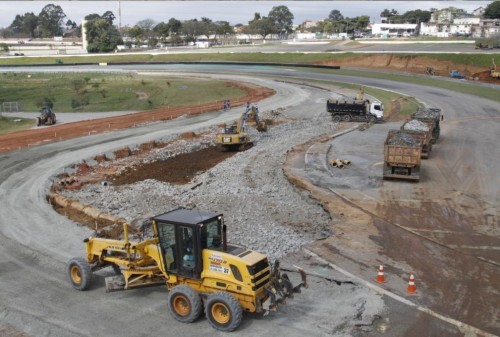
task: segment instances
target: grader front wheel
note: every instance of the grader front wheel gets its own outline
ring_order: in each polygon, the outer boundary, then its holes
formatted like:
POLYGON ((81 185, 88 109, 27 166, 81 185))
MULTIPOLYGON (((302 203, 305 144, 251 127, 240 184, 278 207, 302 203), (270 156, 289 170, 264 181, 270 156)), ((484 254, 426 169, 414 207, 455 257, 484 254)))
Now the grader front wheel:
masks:
POLYGON ((241 306, 236 298, 228 292, 217 292, 209 295, 206 302, 205 313, 208 320, 212 327, 218 330, 229 332, 235 330, 240 324, 242 320, 242 310, 241 306))
POLYGON ((188 286, 182 285, 173 288, 169 291, 168 300, 168 306, 169 310, 174 318, 180 322, 189 323, 194 322, 200 315, 202 311, 202 304, 201 299, 199 295, 195 290, 188 286))
POLYGON ((80 290, 85 290, 89 288, 92 277, 92 272, 89 264, 86 259, 77 257, 68 261, 67 266, 67 273, 71 284, 75 289, 80 290))

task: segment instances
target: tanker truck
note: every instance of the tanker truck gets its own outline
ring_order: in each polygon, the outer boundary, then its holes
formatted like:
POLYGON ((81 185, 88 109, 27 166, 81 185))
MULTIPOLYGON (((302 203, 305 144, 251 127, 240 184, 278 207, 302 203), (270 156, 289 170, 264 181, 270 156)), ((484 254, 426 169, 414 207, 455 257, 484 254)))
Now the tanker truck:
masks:
POLYGON ((360 89, 355 99, 329 99, 326 104, 327 110, 332 116, 332 120, 335 122, 345 121, 346 122, 352 121, 359 122, 369 122, 374 123, 383 121, 383 105, 379 102, 372 102, 368 99, 364 99, 364 93, 362 89, 360 89))

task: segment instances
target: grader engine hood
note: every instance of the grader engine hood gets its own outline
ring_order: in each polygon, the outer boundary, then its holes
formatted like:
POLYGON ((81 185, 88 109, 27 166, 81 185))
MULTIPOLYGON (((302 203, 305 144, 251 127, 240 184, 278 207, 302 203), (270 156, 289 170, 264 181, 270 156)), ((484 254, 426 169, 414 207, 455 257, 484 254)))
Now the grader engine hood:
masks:
POLYGON ((224 281, 235 284, 236 287, 240 287, 241 291, 251 294, 260 300, 255 309, 257 312, 276 311, 279 304, 284 304, 287 297, 293 297, 293 294, 299 292, 301 287, 307 287, 306 276, 305 272, 301 269, 298 270, 302 279, 299 285, 293 286, 287 274, 280 272, 278 260, 273 266, 270 265, 266 256, 260 253, 251 250, 239 248, 229 247, 228 252, 206 250, 203 255, 204 265, 204 276, 209 278, 218 279, 217 285, 225 284, 224 281))

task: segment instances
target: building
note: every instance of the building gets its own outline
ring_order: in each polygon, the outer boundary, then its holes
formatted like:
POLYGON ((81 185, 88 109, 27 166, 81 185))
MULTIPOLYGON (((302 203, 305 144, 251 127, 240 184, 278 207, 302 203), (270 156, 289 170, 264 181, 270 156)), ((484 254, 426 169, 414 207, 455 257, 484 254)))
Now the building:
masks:
POLYGON ((375 36, 385 38, 392 37, 411 36, 415 35, 417 24, 400 24, 380 23, 376 23, 371 25, 372 31, 372 35, 375 36))

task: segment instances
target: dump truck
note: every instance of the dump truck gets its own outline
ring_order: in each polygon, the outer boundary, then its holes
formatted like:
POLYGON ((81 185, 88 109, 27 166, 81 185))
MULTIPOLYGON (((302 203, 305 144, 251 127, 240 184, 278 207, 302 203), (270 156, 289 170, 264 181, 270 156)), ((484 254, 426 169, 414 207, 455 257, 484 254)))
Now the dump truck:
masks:
POLYGON ((427 124, 431 130, 431 144, 435 144, 440 136, 440 123, 443 119, 443 116, 441 112, 441 109, 437 108, 426 108, 422 109, 419 109, 411 115, 411 118, 423 122, 427 124))
POLYGON ((419 181, 420 177, 420 172, 422 145, 422 136, 416 133, 403 130, 389 130, 387 137, 384 144, 384 158, 383 179, 400 179, 414 181, 419 181))
POLYGON ((421 158, 425 159, 429 158, 432 147, 432 142, 431 144, 432 136, 432 130, 427 123, 422 122, 415 119, 407 121, 402 125, 400 129, 410 133, 414 133, 419 136, 420 136, 422 141, 422 145, 421 158))
POLYGON ((189 323, 193 322, 201 316, 203 309, 211 327, 221 331, 233 331, 241 324, 243 311, 251 313, 264 313, 277 310, 278 305, 307 285, 305 272, 299 268, 302 282, 294 287, 287 274, 280 272, 279 261, 275 261, 272 266, 265 255, 238 245, 230 244, 227 239, 227 230, 222 213, 212 212, 195 209, 178 208, 153 217, 151 221, 154 234, 152 238, 137 242, 129 241, 128 224, 123 224, 123 241, 96 237, 89 237, 84 240, 86 251, 85 258, 79 257, 70 259, 67 264, 67 273, 70 284, 77 290, 86 290, 90 287, 94 271, 111 266, 117 275, 105 277, 106 291, 117 291, 157 285, 166 285, 168 291, 167 300, 168 309, 173 317, 180 322, 189 323))
POLYGON ((372 102, 368 99, 364 99, 364 91, 360 89, 355 99, 334 99, 328 99, 326 105, 327 111, 331 114, 333 122, 338 122, 342 121, 347 122, 351 121, 360 122, 369 122, 374 123, 383 121, 383 117, 384 109, 382 104, 378 102, 372 102))
POLYGON ((224 151, 234 150, 239 151, 243 151, 253 146, 253 143, 250 137, 245 130, 247 125, 254 125, 258 132, 267 132, 267 125, 264 121, 260 119, 258 108, 257 106, 253 106, 246 109, 235 124, 229 126, 225 125, 223 132, 217 134, 217 144, 224 151))

